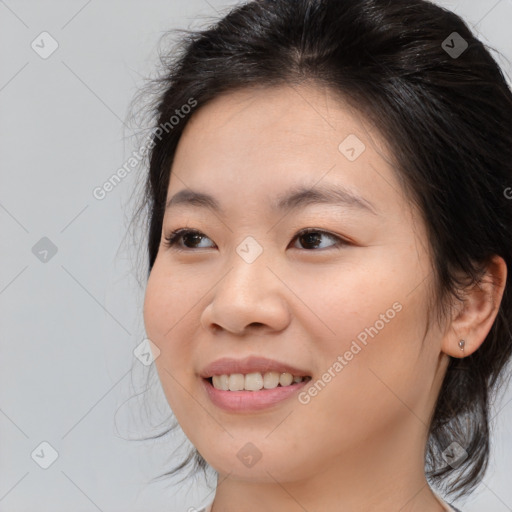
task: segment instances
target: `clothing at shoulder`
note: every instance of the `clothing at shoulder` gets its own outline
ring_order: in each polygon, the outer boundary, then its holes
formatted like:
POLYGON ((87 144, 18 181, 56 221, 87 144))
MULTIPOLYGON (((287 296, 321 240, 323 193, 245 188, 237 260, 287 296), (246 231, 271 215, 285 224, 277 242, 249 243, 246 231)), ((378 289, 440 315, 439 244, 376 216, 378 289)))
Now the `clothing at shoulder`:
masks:
MULTIPOLYGON (((213 503, 212 501, 212 503, 205 507, 199 510, 198 512, 211 512, 212 507, 213 503)), ((458 510, 457 512, 459 512, 458 510)))

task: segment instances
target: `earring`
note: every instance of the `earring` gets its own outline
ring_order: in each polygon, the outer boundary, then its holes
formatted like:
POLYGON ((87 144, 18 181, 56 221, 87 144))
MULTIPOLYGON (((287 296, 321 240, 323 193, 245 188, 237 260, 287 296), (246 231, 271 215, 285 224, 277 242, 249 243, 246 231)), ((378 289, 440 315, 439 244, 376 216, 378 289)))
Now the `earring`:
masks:
POLYGON ((466 340, 461 339, 458 344, 461 350, 464 351, 465 341, 466 340))

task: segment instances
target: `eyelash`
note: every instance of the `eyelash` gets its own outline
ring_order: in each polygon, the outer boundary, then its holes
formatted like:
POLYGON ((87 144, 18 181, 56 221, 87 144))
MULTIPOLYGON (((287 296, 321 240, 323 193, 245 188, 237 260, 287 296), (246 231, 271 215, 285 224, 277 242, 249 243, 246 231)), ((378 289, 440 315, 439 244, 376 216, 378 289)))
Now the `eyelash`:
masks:
MULTIPOLYGON (((173 231, 164 237, 165 239, 164 245, 169 248, 174 248, 174 250, 184 252, 193 250, 198 248, 185 248, 177 246, 177 242, 185 235, 192 234, 207 238, 205 234, 197 230, 185 228, 180 228, 173 231)), ((335 244, 327 248, 319 249, 303 249, 309 252, 315 251, 317 250, 324 251, 328 249, 335 249, 350 245, 350 242, 338 236, 323 230, 312 228, 307 228, 298 232, 294 237, 292 241, 304 235, 311 233, 317 233, 329 236, 328 237, 336 240, 335 244)))

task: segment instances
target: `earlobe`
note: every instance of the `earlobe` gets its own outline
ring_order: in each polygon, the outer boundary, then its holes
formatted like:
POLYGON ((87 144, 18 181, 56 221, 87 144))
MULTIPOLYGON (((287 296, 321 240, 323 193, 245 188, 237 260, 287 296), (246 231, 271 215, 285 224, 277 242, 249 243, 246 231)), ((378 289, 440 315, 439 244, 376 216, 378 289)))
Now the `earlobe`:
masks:
POLYGON ((464 300, 454 312, 451 323, 448 327, 442 343, 442 351, 455 358, 461 358, 472 354, 481 346, 491 329, 497 316, 505 288, 507 277, 507 266, 502 257, 495 255, 491 259, 487 266, 486 271, 479 282, 463 292, 464 300))

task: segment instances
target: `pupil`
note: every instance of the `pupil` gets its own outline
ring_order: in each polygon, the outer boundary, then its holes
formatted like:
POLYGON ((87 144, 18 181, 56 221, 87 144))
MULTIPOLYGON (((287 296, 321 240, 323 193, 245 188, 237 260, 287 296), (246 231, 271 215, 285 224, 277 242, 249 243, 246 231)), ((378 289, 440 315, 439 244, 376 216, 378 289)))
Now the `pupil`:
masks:
POLYGON ((185 238, 186 240, 190 238, 194 238, 194 237, 198 239, 200 239, 200 235, 196 234, 189 234, 185 236, 185 238))
POLYGON ((306 233, 306 234, 302 236, 306 237, 306 245, 311 244, 315 245, 314 244, 318 243, 319 234, 317 233, 306 233))

